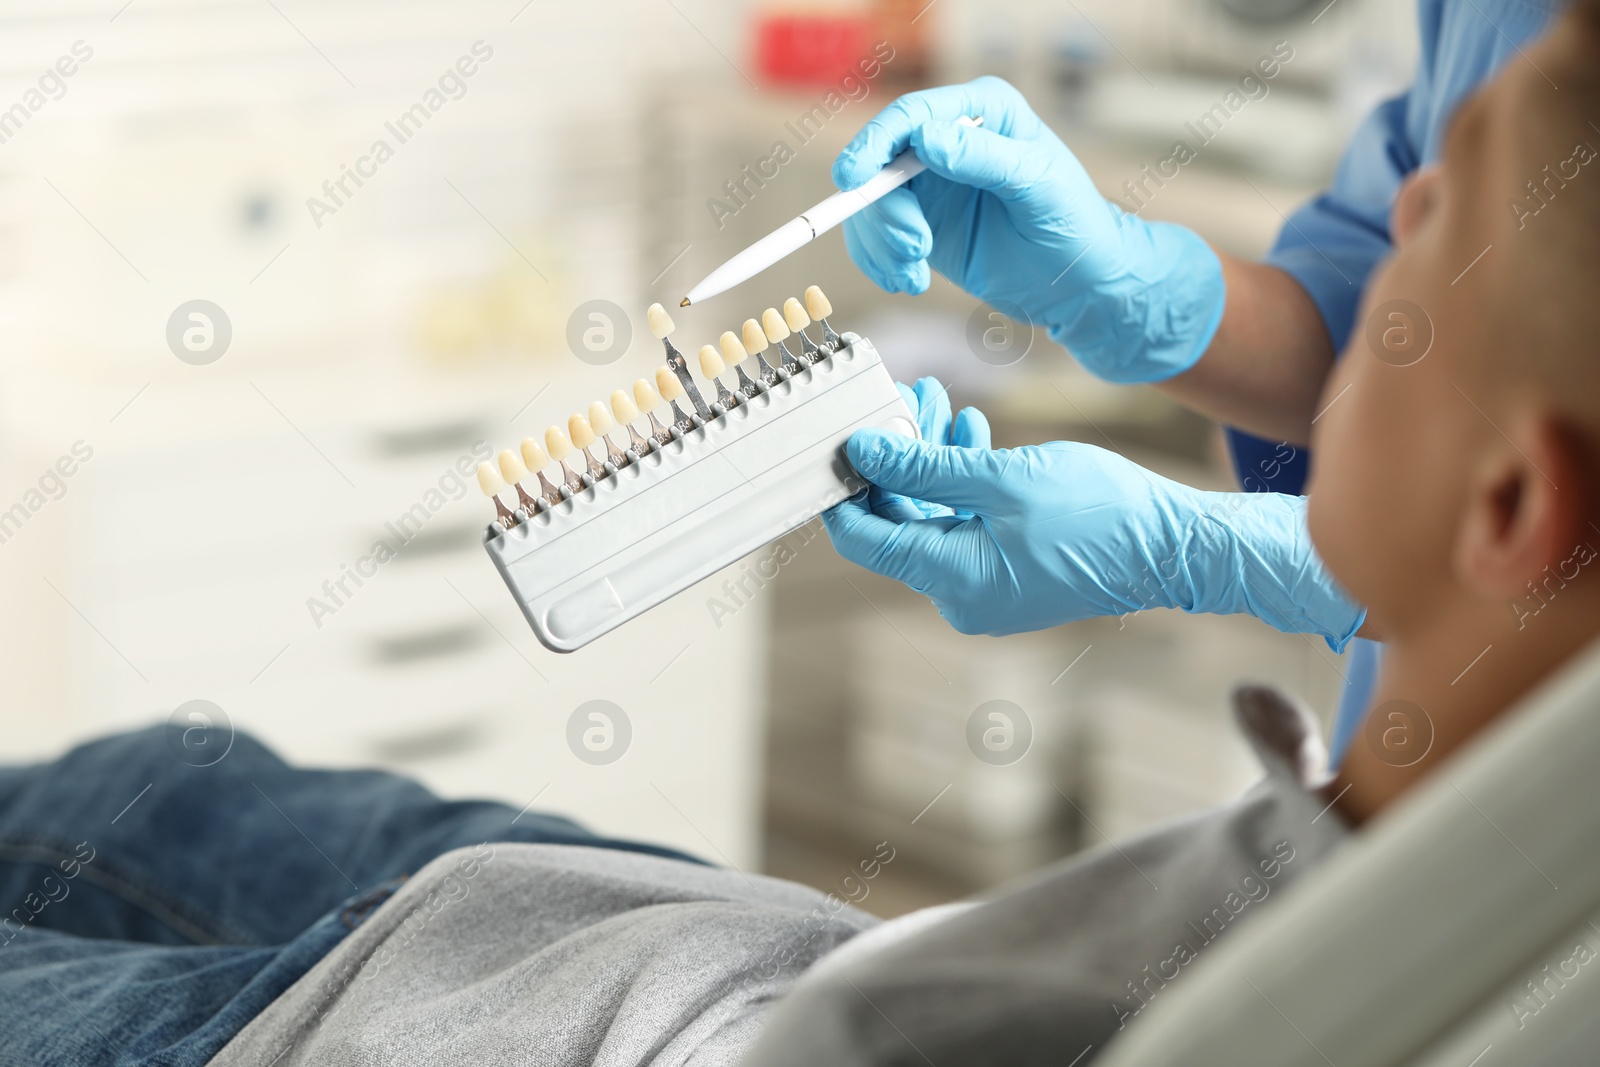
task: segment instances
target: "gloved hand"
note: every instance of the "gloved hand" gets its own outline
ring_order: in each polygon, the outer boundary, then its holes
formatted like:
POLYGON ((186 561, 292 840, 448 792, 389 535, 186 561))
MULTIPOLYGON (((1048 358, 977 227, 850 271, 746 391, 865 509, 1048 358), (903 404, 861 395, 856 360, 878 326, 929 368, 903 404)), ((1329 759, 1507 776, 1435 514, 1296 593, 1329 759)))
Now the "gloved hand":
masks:
MULTIPOLYGON (((967 406, 954 416, 947 388, 934 377, 923 377, 911 388, 897 381, 896 385, 911 411, 915 413, 921 440, 932 443, 987 449, 991 443, 991 431, 987 419, 979 409, 967 406)), ((955 510, 942 504, 912 499, 874 486, 869 489, 868 505, 875 513, 898 521, 954 514, 962 518, 970 517, 972 512, 955 510)))
POLYGON ((969 83, 912 93, 897 99, 864 127, 837 158, 832 176, 842 191, 858 187, 909 145, 929 169, 845 222, 845 240, 851 257, 878 285, 891 292, 920 293, 928 288, 931 268, 1007 315, 1041 324, 1091 372, 1110 382, 1160 381, 1188 369, 1202 356, 1221 320, 1225 292, 1220 261, 1205 242, 1187 228, 1133 217, 1101 197, 1076 157, 1033 112, 1017 90, 999 78, 983 77, 969 83), (961 116, 982 116, 982 129, 956 123, 961 116))
POLYGON ((1004 450, 919 441, 881 430, 860 430, 849 439, 846 452, 853 466, 876 487, 823 513, 834 547, 847 559, 928 595, 945 619, 962 633, 1008 634, 1161 606, 1212 614, 1248 613, 1285 632, 1317 633, 1339 652, 1361 625, 1365 612, 1337 588, 1315 554, 1306 530, 1304 498, 1276 494, 1203 492, 1153 474, 1117 454, 1086 444, 1062 442, 1004 450), (927 501, 958 510, 929 513, 912 501, 927 501))

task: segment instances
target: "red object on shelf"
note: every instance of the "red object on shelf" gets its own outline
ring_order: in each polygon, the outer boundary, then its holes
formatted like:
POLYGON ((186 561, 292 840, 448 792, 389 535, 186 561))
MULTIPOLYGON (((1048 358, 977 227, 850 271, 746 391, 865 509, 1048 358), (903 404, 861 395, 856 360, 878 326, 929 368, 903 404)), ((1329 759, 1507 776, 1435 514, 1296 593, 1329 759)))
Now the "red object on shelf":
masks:
POLYGON ((873 24, 869 18, 846 15, 816 15, 792 13, 762 15, 756 25, 757 70, 765 82, 781 85, 818 85, 835 83, 846 74, 855 72, 857 63, 870 54, 870 37, 873 24))

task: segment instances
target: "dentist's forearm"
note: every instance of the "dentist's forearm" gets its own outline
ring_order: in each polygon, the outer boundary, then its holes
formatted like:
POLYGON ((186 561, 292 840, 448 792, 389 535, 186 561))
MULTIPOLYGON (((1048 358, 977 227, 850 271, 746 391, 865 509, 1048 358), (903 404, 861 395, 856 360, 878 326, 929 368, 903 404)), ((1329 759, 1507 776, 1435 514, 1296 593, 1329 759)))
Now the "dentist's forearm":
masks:
POLYGON ((1325 382, 1335 360, 1332 345, 1320 313, 1301 285, 1281 269, 1219 252, 1227 294, 1221 323, 1205 353, 1193 367, 1155 385, 1174 399, 1197 412, 1269 440, 1306 445, 1325 382))

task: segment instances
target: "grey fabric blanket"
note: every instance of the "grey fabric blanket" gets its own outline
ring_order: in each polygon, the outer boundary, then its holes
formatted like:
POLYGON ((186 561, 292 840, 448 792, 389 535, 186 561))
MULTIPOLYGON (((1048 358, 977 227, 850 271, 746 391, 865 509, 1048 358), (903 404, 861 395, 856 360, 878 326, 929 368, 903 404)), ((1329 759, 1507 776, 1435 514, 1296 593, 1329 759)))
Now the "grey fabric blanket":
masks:
POLYGON ((213 1067, 448 1064, 546 1065, 727 1064, 748 1048, 768 1007, 811 962, 876 920, 797 884, 646 855, 573 846, 493 844, 446 853, 422 869, 318 965, 268 1007, 211 1061, 213 1067))
POLYGON ((449 853, 424 868, 325 959, 240 1033, 212 1062, 214 1067, 413 1064, 658 1065, 743 1063, 748 1067, 1029 1063, 1084 1067, 1173 983, 1202 981, 1209 946, 1266 907, 1341 842, 1347 831, 1314 789, 1323 763, 1315 723, 1302 710, 1266 690, 1244 690, 1237 699, 1237 714, 1269 775, 1238 803, 1063 862, 977 905, 919 921, 888 923, 808 976, 807 967, 876 920, 801 886, 649 856, 576 847, 499 844, 449 853))

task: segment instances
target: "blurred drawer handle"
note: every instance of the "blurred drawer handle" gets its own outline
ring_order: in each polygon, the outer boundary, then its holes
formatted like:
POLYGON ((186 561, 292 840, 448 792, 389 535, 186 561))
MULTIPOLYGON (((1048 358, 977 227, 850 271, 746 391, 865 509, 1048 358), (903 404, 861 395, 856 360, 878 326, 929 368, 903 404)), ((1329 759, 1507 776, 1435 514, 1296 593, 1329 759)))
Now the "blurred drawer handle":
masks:
POLYGON ((468 623, 415 633, 376 638, 371 645, 371 657, 379 663, 395 664, 456 655, 469 651, 484 643, 486 636, 483 625, 468 623))

